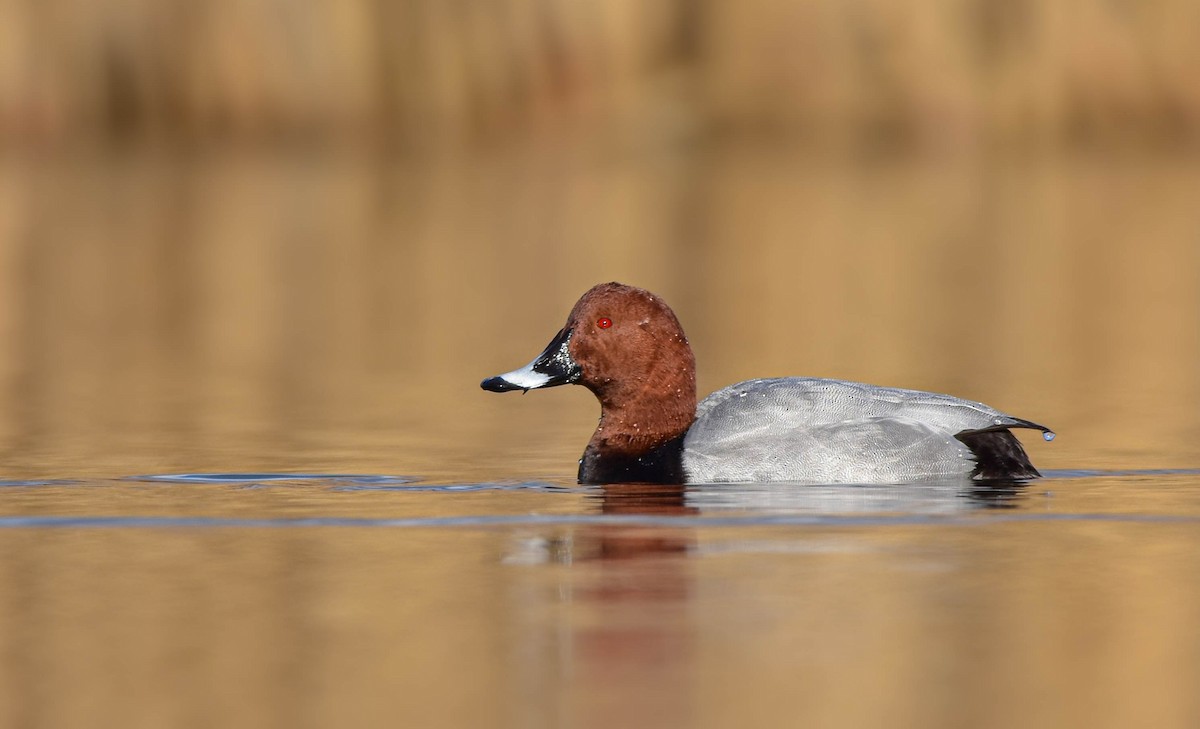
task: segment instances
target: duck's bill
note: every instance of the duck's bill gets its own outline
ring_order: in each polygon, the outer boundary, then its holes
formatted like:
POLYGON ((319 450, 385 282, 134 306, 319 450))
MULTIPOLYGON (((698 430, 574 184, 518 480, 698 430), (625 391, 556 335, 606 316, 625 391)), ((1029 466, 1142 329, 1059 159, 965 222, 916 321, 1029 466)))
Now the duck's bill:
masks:
POLYGON ((571 332, 564 327, 554 338, 541 354, 525 367, 484 380, 480 385, 484 390, 499 392, 518 390, 525 391, 577 382, 581 375, 581 370, 571 357, 568 348, 571 332))

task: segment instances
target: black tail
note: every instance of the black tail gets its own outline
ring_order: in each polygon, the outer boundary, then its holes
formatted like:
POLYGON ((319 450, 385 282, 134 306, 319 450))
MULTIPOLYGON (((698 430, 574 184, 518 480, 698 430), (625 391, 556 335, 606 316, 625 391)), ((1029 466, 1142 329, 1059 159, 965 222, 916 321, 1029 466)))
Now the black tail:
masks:
MULTIPOLYGON (((971 477, 983 480, 1015 480, 1036 478, 1041 475, 1033 465, 1018 439, 1009 431, 1010 425, 1000 425, 989 428, 963 431, 955 435, 973 452, 976 459, 976 468, 971 477)), ((1022 424, 1014 427, 1030 427, 1049 432, 1045 427, 1022 420, 1022 424)))

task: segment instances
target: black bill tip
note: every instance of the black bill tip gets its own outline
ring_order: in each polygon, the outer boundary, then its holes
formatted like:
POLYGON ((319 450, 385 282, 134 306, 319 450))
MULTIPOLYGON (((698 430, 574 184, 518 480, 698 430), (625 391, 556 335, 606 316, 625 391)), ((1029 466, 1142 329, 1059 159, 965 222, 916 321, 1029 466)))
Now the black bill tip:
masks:
POLYGON ((495 376, 482 381, 480 386, 484 390, 494 392, 502 392, 518 390, 525 390, 526 388, 516 385, 506 380, 499 376, 495 376))

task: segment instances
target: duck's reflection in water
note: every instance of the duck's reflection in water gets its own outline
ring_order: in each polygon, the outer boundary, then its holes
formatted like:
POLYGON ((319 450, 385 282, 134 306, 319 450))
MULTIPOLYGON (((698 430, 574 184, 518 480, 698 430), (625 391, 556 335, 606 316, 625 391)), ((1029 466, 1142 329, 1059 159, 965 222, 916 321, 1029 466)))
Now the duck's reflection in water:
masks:
MULTIPOLYGON (((726 580, 706 571, 721 568, 721 563, 703 559, 704 555, 725 553, 721 540, 763 548, 762 535, 751 537, 741 527, 772 526, 771 515, 814 515, 816 529, 847 524, 847 517, 938 516, 975 509, 1012 505, 1023 495, 1023 484, 957 483, 892 486, 823 486, 792 484, 682 485, 625 484, 601 486, 587 497, 600 515, 651 517, 650 523, 601 523, 579 525, 523 542, 508 562, 543 566, 528 572, 526 599, 535 610, 522 611, 524 657, 529 645, 538 645, 541 659, 525 665, 523 689, 533 693, 552 683, 566 702, 553 707, 554 716, 522 717, 531 721, 555 721, 582 714, 594 718, 597 725, 626 725, 654 717, 660 725, 689 725, 698 702, 693 672, 704 641, 704 616, 730 597, 710 588, 726 580), (739 518, 732 531, 707 531, 694 518, 732 516, 739 518), (618 689, 620 703, 602 700, 598 685, 618 689), (670 517, 686 517, 673 527, 670 517)), ((792 523, 776 534, 783 548, 806 542, 796 554, 848 547, 840 539, 808 532, 809 525, 792 523)), ((762 563, 765 569, 778 569, 780 549, 770 549, 776 561, 762 563)))
MULTIPOLYGON (((537 714, 517 717, 519 724, 555 726, 576 723, 578 717, 587 717, 587 726, 633 726, 652 718, 656 726, 690 725, 695 701, 690 667, 695 665, 699 635, 692 617, 697 588, 696 561, 690 557, 697 539, 695 529, 656 525, 600 523, 575 526, 526 540, 507 556, 507 561, 528 564, 517 583, 522 585, 520 617, 520 692, 525 695, 558 697, 552 706, 541 700, 525 704, 523 710, 537 714)), ((683 485, 624 484, 599 488, 592 496, 600 514, 665 517, 698 515, 698 508, 688 505, 683 485)))
MULTIPOLYGON (((583 546, 594 548, 595 559, 626 559, 644 556, 687 552, 690 544, 694 541, 692 530, 668 529, 660 527, 611 526, 601 529, 588 530, 578 537, 583 546)), ((614 484, 603 486, 597 497, 601 513, 607 515, 693 516, 700 513, 699 507, 687 505, 685 485, 641 484, 614 484)))
POLYGON ((526 539, 505 558, 508 563, 569 563, 687 553, 695 542, 695 528, 705 524, 689 520, 673 526, 669 517, 738 517, 738 525, 747 527, 779 525, 777 516, 812 516, 816 526, 827 516, 832 526, 854 516, 895 518, 950 515, 980 509, 1017 509, 1028 500, 1030 482, 1010 480, 971 481, 956 479, 916 484, 880 485, 773 483, 733 484, 615 484, 601 486, 585 497, 601 515, 657 517, 654 524, 630 524, 612 523, 580 526, 555 536, 526 539))

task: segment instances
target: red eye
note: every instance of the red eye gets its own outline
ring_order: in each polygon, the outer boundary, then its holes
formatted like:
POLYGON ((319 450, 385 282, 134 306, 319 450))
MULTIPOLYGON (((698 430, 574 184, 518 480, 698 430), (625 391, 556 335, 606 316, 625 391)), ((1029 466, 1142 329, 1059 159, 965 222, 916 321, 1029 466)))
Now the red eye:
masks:
POLYGON ((602 329, 606 329, 611 327, 613 323, 612 320, 606 317, 601 317, 597 322, 597 326, 602 329))

